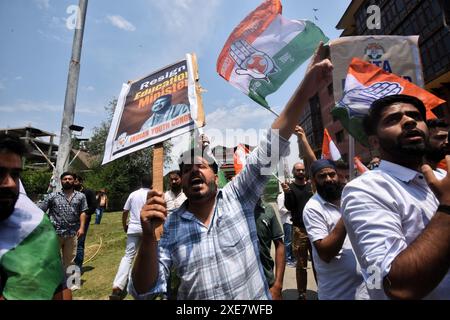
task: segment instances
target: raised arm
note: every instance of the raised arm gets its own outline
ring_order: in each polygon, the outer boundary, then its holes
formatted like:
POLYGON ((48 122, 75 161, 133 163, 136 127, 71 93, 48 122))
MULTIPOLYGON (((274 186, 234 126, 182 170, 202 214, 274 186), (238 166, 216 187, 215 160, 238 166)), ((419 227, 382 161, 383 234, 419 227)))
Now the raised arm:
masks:
POLYGON ((317 160, 317 159, 308 141, 304 131, 302 127, 298 124, 295 128, 295 133, 298 139, 299 151, 302 150, 304 154, 304 156, 305 172, 309 173, 311 164, 315 161, 317 160))

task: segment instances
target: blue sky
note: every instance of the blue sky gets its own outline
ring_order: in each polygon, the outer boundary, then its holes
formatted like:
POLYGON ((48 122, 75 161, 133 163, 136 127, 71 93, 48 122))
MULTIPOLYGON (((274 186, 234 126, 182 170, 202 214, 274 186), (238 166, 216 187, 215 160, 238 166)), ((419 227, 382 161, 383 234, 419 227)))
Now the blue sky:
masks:
MULTIPOLYGON (((269 127, 275 117, 222 79, 215 71, 216 59, 231 31, 244 17, 260 4, 261 0, 91 0, 88 6, 82 54, 75 119, 74 123, 85 127, 82 137, 90 137, 93 128, 106 118, 104 107, 112 98, 118 96, 123 82, 139 78, 155 70, 184 58, 185 52, 196 52, 198 59, 201 85, 208 91, 203 96, 206 118, 206 131, 214 129, 224 133, 226 129, 260 129, 269 127)), ((74 31, 66 27, 66 21, 72 14, 66 12, 69 6, 78 4, 77 0, 0 0, 0 37, 2 41, 0 56, 0 128, 12 128, 30 124, 36 127, 59 135, 74 31)), ((334 28, 351 0, 283 0, 283 16, 290 19, 309 19, 315 22, 330 39, 336 38, 342 33, 334 28)), ((307 63, 300 67, 278 91, 267 98, 274 110, 281 110, 302 78, 307 63)), ((294 137, 289 162, 295 161, 298 153, 294 137)))

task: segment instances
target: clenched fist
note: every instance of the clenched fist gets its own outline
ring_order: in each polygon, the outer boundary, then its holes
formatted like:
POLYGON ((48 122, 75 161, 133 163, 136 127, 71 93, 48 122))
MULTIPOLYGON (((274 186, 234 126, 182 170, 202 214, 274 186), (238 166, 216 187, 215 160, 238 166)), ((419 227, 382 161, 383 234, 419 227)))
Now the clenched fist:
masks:
POLYGON ((142 207, 140 215, 143 235, 155 236, 155 229, 164 223, 167 215, 166 203, 164 199, 163 193, 154 190, 150 190, 147 195, 147 199, 146 204, 142 207))

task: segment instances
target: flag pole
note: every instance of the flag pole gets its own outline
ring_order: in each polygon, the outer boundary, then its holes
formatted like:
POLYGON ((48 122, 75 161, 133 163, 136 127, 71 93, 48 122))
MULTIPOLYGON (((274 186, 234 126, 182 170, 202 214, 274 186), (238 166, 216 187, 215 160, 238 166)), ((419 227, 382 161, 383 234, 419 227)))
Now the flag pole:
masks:
POLYGON ((350 182, 354 177, 354 167, 353 169, 354 164, 353 161, 355 154, 355 141, 353 136, 349 134, 348 133, 349 141, 349 153, 348 157, 349 161, 349 172, 350 182), (351 158, 352 160, 350 160, 351 158))
POLYGON ((269 107, 264 107, 278 118, 280 115, 274 111, 274 110, 269 107))

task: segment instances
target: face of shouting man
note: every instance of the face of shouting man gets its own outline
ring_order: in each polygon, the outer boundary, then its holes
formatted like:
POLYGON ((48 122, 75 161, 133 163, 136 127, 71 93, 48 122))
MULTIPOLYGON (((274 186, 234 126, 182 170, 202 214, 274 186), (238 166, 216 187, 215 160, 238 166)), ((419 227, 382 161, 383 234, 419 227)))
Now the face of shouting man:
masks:
POLYGON ((218 187, 218 179, 212 168, 205 159, 197 155, 195 158, 194 164, 184 164, 181 170, 182 174, 182 185, 183 191, 188 199, 195 202, 207 201, 216 196, 218 187))

